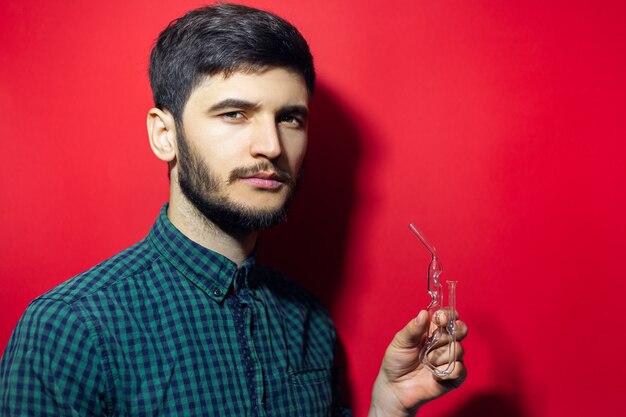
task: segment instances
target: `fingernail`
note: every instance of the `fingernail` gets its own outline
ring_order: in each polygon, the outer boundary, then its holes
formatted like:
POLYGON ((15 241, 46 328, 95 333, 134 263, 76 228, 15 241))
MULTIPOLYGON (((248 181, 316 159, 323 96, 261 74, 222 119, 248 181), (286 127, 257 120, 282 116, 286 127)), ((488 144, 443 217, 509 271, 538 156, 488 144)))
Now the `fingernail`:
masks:
POLYGON ((421 310, 415 319, 415 324, 419 326, 420 326, 425 323, 426 319, 426 314, 427 314, 425 310, 421 310))
POLYGON ((443 326, 446 324, 447 320, 445 313, 441 310, 437 310, 433 315, 433 316, 432 320, 435 325, 439 326, 443 326))

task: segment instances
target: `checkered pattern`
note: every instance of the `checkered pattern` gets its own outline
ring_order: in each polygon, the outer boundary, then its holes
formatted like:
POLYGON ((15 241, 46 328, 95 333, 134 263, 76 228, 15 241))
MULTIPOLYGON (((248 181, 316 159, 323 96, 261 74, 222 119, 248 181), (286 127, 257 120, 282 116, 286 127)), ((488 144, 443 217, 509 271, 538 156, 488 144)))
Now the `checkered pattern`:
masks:
POLYGON ((0 415, 5 416, 286 416, 326 416, 351 415, 338 402, 333 372, 334 329, 326 311, 309 293, 250 258, 239 268, 228 259, 194 243, 179 232, 167 219, 166 204, 146 239, 86 272, 68 281, 32 302, 18 324, 0 362, 0 415))

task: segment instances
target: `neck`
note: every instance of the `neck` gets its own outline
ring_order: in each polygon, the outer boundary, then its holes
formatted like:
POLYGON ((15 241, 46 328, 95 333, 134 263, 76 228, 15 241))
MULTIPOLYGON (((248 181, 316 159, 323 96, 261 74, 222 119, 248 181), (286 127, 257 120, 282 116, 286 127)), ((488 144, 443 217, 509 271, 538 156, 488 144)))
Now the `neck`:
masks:
POLYGON ((225 232, 199 212, 184 196, 178 193, 171 193, 168 210, 168 217, 172 224, 187 237, 196 243, 228 258, 234 262, 239 266, 251 253, 255 246, 258 235, 258 232, 248 233, 237 235, 225 232))

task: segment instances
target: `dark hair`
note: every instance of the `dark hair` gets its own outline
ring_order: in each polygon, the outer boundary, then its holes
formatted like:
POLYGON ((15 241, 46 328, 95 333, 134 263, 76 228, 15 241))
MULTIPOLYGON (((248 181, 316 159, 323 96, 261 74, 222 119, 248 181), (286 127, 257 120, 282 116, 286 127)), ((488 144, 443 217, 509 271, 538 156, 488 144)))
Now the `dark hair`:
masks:
POLYGON ((204 77, 221 73, 228 76, 235 71, 255 72, 271 66, 288 68, 302 75, 311 95, 314 88, 315 74, 312 55, 304 38, 295 27, 283 19, 268 12, 236 4, 217 4, 196 9, 173 21, 161 32, 151 53, 149 75, 155 106, 170 111, 176 120, 180 121, 185 104, 193 90, 204 77))

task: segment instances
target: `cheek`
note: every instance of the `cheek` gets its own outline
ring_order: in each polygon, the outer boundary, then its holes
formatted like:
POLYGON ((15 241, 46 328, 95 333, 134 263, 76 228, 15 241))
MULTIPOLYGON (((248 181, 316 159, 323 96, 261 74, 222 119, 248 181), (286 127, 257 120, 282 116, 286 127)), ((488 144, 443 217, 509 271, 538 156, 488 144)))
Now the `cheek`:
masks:
POLYGON ((284 145, 284 153, 290 167, 293 171, 297 171, 301 166, 305 156, 306 152, 307 143, 306 139, 301 139, 299 140, 294 140, 290 141, 284 145))
POLYGON ((203 161, 212 169, 218 171, 218 170, 231 169, 236 166, 237 162, 242 160, 242 155, 245 155, 245 149, 238 145, 237 140, 207 140, 197 148, 203 161))
POLYGON ((221 149, 209 149, 203 148, 199 156, 199 159, 204 169, 206 169, 211 175, 221 179, 227 178, 232 170, 232 169, 236 167, 237 156, 232 154, 221 149))

